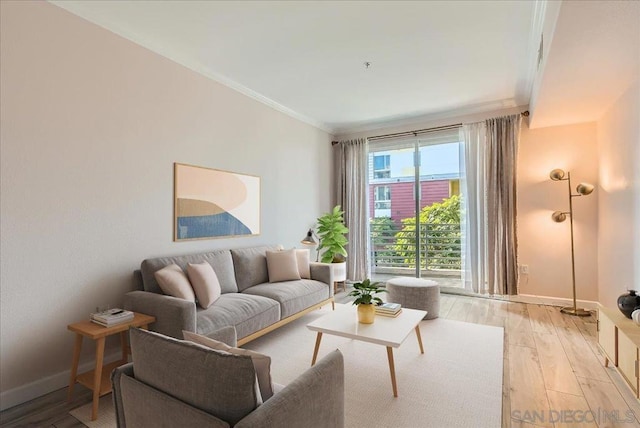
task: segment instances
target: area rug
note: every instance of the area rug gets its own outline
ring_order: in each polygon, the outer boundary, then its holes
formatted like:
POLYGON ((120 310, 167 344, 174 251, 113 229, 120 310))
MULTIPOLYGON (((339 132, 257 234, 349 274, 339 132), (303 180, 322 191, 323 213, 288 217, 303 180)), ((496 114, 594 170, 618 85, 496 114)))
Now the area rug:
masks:
MULTIPOLYGON (((437 318, 420 324, 425 353, 420 355, 416 335, 411 333, 403 345, 394 350, 398 397, 393 397, 385 347, 323 334, 318 359, 335 349, 341 349, 345 363, 345 416, 347 428, 378 427, 499 428, 501 424, 503 357, 503 328, 494 327, 437 318)), ((322 308, 243 346, 272 356, 272 381, 285 385, 309 368, 317 334, 307 329, 306 324, 329 312, 331 308, 322 308)), ((116 427, 111 395, 101 398, 98 420, 90 422, 91 403, 71 411, 70 414, 91 428, 116 427)))
POLYGON ((90 428, 116 428, 116 423, 115 412, 111 393, 100 398, 98 410, 98 416, 95 421, 91 421, 92 401, 86 404, 70 411, 69 414, 76 418, 86 426, 90 428))
MULTIPOLYGON (((478 428, 485 427, 496 428, 501 427, 503 362, 503 328, 442 319, 434 319, 420 324, 425 353, 421 355, 415 334, 411 333, 402 345, 394 350, 398 397, 393 397, 387 358, 386 347, 323 334, 318 359, 337 348, 343 353, 345 364, 345 411, 346 427, 399 427, 478 428)), ((244 346, 271 356, 273 382, 288 384, 310 366, 316 334, 306 328, 306 324, 328 312, 331 308, 322 308, 244 346)))

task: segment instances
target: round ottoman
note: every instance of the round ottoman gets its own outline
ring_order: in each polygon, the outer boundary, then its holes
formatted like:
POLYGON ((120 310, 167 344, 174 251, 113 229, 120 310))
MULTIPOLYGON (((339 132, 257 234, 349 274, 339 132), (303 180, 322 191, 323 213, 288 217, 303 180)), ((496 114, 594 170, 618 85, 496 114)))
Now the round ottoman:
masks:
POLYGON ((401 304, 404 307, 412 309, 426 310, 427 314, 423 319, 433 319, 438 317, 439 313, 439 305, 440 289, 438 283, 434 281, 417 278, 401 277, 396 277, 387 281, 386 286, 388 293, 388 297, 387 301, 401 304))

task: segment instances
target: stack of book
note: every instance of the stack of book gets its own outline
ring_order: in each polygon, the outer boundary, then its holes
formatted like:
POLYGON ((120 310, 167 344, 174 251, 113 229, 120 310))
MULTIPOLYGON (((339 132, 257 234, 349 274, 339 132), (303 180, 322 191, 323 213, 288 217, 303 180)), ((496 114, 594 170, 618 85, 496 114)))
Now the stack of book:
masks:
POLYGON ((378 315, 392 317, 396 317, 400 314, 402 310, 401 308, 401 304, 397 303, 383 303, 383 304, 375 307, 376 314, 378 315))
POLYGON ((134 317, 134 312, 121 309, 116 308, 97 313, 91 313, 90 320, 95 323, 103 326, 108 327, 131 321, 134 317))

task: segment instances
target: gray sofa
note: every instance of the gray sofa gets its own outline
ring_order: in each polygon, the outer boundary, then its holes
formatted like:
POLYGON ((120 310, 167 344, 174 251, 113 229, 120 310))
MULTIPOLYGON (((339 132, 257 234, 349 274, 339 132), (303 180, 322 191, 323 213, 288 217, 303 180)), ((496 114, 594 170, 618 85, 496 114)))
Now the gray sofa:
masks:
POLYGON ((260 246, 247 248, 215 251, 181 256, 146 259, 141 264, 141 269, 135 273, 140 290, 127 293, 124 299, 125 309, 152 315, 157 319, 150 329, 165 335, 181 339, 183 330, 206 335, 223 327, 232 326, 236 329, 239 346, 250 341, 328 303, 334 304, 333 287, 333 272, 329 265, 310 263, 311 279, 269 283, 266 255, 266 250, 278 250, 279 246, 260 246), (155 277, 155 272, 172 263, 179 265, 185 271, 188 263, 199 263, 206 260, 212 267, 221 285, 222 295, 213 305, 204 310, 192 302, 163 294, 155 277))
POLYGON ((177 340, 163 335, 132 329, 130 333, 133 362, 115 369, 111 375, 118 428, 161 427, 270 428, 344 428, 344 364, 342 354, 337 350, 329 354, 263 403, 258 400, 255 383, 256 373, 250 356, 230 354, 213 350, 190 342, 177 340))

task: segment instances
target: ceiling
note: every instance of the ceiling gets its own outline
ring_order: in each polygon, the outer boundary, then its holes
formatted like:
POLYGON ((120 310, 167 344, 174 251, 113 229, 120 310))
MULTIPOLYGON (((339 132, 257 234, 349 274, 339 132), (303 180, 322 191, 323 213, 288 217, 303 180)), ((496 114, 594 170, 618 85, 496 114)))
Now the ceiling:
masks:
MULTIPOLYGON (((554 106, 562 98, 564 109, 577 99, 584 102, 584 94, 574 93, 572 99, 566 99, 563 76, 577 89, 591 79, 589 73, 579 70, 564 57, 576 58, 576 45, 586 45, 575 32, 586 22, 591 25, 605 14, 605 2, 567 2, 551 7, 552 16, 545 16, 547 3, 543 1, 304 1, 80 1, 50 0, 55 4, 158 53, 303 121, 333 133, 379 128, 411 120, 528 105, 532 99, 541 104, 534 112, 545 120, 534 118, 541 127, 560 119, 554 106), (554 35, 550 50, 542 66, 537 68, 538 48, 544 24, 554 35)), ((608 28, 630 11, 620 5, 618 13, 604 27, 608 28)), ((621 55, 608 55, 616 62, 622 61, 621 55)), ((587 96, 599 96, 601 102, 606 96, 594 93, 587 96)), ((610 35, 616 33, 610 29, 600 31, 610 35)), ((599 43, 605 51, 608 43, 599 43)), ((611 35, 609 42, 620 39, 611 35)))

